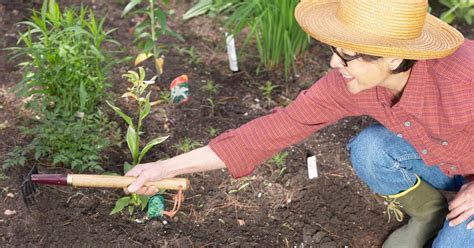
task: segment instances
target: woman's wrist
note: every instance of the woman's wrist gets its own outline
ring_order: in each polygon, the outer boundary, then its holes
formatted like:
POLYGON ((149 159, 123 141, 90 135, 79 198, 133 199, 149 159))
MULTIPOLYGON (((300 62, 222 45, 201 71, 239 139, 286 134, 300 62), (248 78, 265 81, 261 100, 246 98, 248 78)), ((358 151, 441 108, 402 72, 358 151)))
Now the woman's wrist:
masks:
POLYGON ((163 172, 165 177, 175 177, 179 175, 218 169, 225 168, 225 165, 215 153, 211 150, 209 146, 205 146, 169 159, 162 161, 157 161, 155 165, 162 167, 163 172))

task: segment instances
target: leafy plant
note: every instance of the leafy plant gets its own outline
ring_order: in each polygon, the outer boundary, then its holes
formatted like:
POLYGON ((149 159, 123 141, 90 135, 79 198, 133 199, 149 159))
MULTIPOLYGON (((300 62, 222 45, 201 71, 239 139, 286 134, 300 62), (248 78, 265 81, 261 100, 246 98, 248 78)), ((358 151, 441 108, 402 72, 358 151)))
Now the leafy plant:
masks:
MULTIPOLYGON (((145 17, 143 21, 137 24, 134 29, 134 34, 135 38, 133 42, 142 50, 135 60, 135 66, 147 59, 153 56, 155 64, 155 68, 158 74, 162 73, 163 60, 160 56, 163 46, 158 46, 158 40, 161 35, 170 35, 184 41, 181 35, 171 30, 167 25, 166 15, 158 5, 158 0, 148 0, 146 8, 139 8, 131 13, 130 11, 140 5, 144 1, 140 0, 131 0, 126 6, 122 12, 122 17, 128 14, 137 15, 144 14, 145 17)), ((161 1, 166 4, 169 1, 161 1)))
MULTIPOLYGON (((107 103, 128 125, 126 140, 132 156, 132 164, 126 162, 124 165, 124 174, 135 165, 139 164, 148 151, 155 146, 165 141, 169 136, 158 137, 150 141, 140 150, 140 137, 143 120, 147 117, 151 110, 150 99, 151 92, 146 93, 145 91, 148 85, 155 83, 156 76, 155 76, 149 80, 145 80, 145 71, 142 66, 138 68, 138 73, 134 71, 128 71, 128 73, 123 75, 132 85, 128 92, 122 96, 131 97, 137 101, 137 110, 136 114, 137 120, 135 124, 133 119, 122 111, 121 109, 108 102, 107 103)), ((128 207, 129 214, 132 215, 137 207, 140 207, 142 211, 148 204, 149 196, 141 196, 134 194, 130 196, 123 197, 117 200, 116 204, 111 213, 114 214, 122 211, 126 207, 128 207)))
POLYGON ((214 81, 210 80, 208 80, 205 85, 201 87, 201 90, 206 91, 210 96, 215 95, 217 94, 220 87, 220 86, 214 83, 214 81))
POLYGON ((37 120, 40 123, 31 127, 21 127, 22 132, 28 135, 34 135, 32 142, 25 148, 27 152, 34 151, 34 158, 37 160, 44 157, 48 157, 51 161, 53 165, 62 165, 81 172, 86 170, 90 171, 97 170, 103 170, 100 164, 102 150, 116 143, 118 135, 117 123, 110 122, 107 116, 101 111, 80 118, 72 117, 68 119, 56 116, 52 113, 48 113, 43 119, 37 120))
POLYGON ((283 174, 286 169, 286 160, 288 156, 288 152, 281 152, 277 154, 268 162, 271 164, 275 164, 277 167, 279 171, 279 176, 283 175, 283 174))
POLYGON ((170 103, 171 101, 171 92, 169 90, 163 89, 165 90, 160 91, 159 95, 159 99, 163 101, 163 102, 170 103))
POLYGON ((186 55, 189 57, 188 64, 193 65, 197 65, 202 63, 202 60, 200 55, 197 51, 194 46, 190 46, 189 48, 184 47, 180 47, 176 45, 174 47, 177 51, 179 55, 183 56, 186 55))
POLYGON ((103 29, 105 18, 97 21, 92 10, 81 6, 78 15, 71 9, 66 9, 62 14, 55 0, 44 1, 40 14, 34 10, 30 21, 19 22, 28 27, 28 31, 20 34, 19 43, 25 46, 8 48, 13 51, 12 59, 24 55, 28 60, 20 63, 23 73, 23 78, 15 88, 21 96, 32 96, 33 99, 28 106, 41 111, 48 110, 66 116, 72 116, 78 112, 89 113, 93 112, 105 95, 105 89, 111 85, 106 82, 106 76, 114 62, 109 51, 102 49, 102 44, 107 43, 119 44, 107 37, 113 30, 107 31, 103 29))
POLYGON ((294 62, 297 55, 307 49, 309 44, 309 36, 300 28, 293 15, 296 6, 299 0, 275 0, 271 1, 265 0, 243 0, 234 2, 233 6, 227 9, 227 11, 233 11, 227 22, 227 26, 235 37, 242 32, 243 29, 248 27, 248 33, 244 43, 239 53, 245 50, 248 43, 251 39, 255 40, 257 47, 260 61, 267 69, 272 69, 277 65, 283 63, 285 76, 287 79, 290 69, 296 70, 294 62))
MULTIPOLYGON (((62 12, 55 0, 48 0, 43 2, 40 13, 34 10, 29 21, 19 22, 28 28, 27 32, 21 33, 17 44, 24 46, 8 48, 12 53, 12 58, 23 58, 23 62, 19 64, 22 68, 23 76, 21 80, 14 89, 19 95, 28 97, 29 101, 25 106, 33 112, 33 127, 21 127, 22 133, 34 136, 31 144, 21 152, 17 150, 11 153, 13 160, 33 150, 35 159, 46 157, 54 164, 60 164, 78 171, 101 169, 100 162, 100 155, 102 150, 113 143, 113 132, 116 128, 98 108, 101 101, 106 95, 105 89, 110 86, 106 81, 108 72, 114 63, 110 52, 101 47, 106 43, 119 44, 107 37, 113 30, 107 31, 103 29, 105 18, 96 20, 93 10, 82 6, 77 14, 73 9, 66 9, 62 12)), ((21 166, 21 160, 16 162, 21 166)), ((14 167, 14 162, 8 164, 14 167)))
POLYGON ((441 14, 440 19, 448 23, 452 22, 456 19, 465 21, 467 24, 471 25, 473 24, 474 10, 474 0, 438 0, 442 4, 450 9, 441 14))
POLYGON ((181 140, 176 144, 172 146, 176 149, 177 149, 177 154, 182 153, 186 153, 202 145, 200 143, 196 141, 191 139, 192 138, 185 137, 185 138, 181 140))
POLYGON ((3 167, 2 165, 3 170, 5 170, 11 167, 18 166, 24 166, 27 160, 26 158, 27 150, 19 146, 15 146, 14 149, 6 154, 7 159, 3 161, 3 167))
POLYGON ((187 20, 206 13, 209 13, 210 16, 215 16, 215 15, 232 6, 233 2, 228 0, 227 1, 223 0, 199 0, 196 4, 187 11, 182 17, 185 20, 187 20))
POLYGON ((212 137, 214 137, 218 134, 216 133, 219 133, 220 129, 212 127, 209 127, 206 129, 208 134, 212 137))
POLYGON ((278 88, 280 86, 274 85, 270 82, 272 81, 268 81, 262 86, 258 88, 262 91, 262 94, 265 99, 267 103, 267 105, 271 105, 270 104, 272 100, 272 96, 274 89, 278 88))

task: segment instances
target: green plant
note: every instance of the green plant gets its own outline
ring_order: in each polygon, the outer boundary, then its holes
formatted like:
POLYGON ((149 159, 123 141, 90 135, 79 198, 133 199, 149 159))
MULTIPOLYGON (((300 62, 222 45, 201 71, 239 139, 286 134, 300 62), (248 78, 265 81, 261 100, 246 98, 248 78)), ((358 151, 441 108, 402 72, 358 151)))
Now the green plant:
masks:
POLYGON ((220 131, 220 129, 212 127, 208 127, 206 130, 208 134, 212 137, 215 137, 220 131))
POLYGON ((290 68, 296 70, 294 62, 297 55, 307 49, 309 44, 309 36, 300 28, 293 15, 296 6, 300 0, 275 0, 271 1, 265 0, 243 0, 234 2, 233 6, 227 9, 227 11, 233 11, 227 22, 226 26, 232 31, 230 32, 236 36, 241 33, 244 28, 248 27, 249 31, 242 47, 239 52, 245 51, 247 43, 253 38, 256 43, 260 60, 263 65, 269 69, 273 69, 277 65, 283 63, 285 77, 288 78, 290 68))
MULTIPOLYGON (((143 120, 147 117, 151 110, 150 99, 151 92, 145 93, 146 89, 149 85, 154 83, 157 76, 154 77, 149 80, 145 80, 145 71, 142 66, 138 68, 138 73, 134 71, 128 71, 128 73, 123 75, 133 85, 124 96, 132 97, 137 103, 137 110, 136 114, 137 118, 136 124, 131 117, 126 114, 119 108, 108 102, 107 103, 128 125, 126 140, 132 156, 132 164, 125 162, 124 167, 124 174, 135 165, 139 164, 148 151, 153 147, 165 141, 169 136, 158 137, 150 141, 140 150, 140 137, 143 120)), ((139 196, 133 193, 130 197, 128 196, 118 199, 115 206, 110 214, 114 214, 122 211, 126 207, 128 206, 129 215, 132 215, 137 207, 140 207, 142 211, 148 204, 149 196, 139 196)))
MULTIPOLYGON (((31 144, 21 152, 17 150, 11 154, 14 158, 18 155, 24 155, 32 151, 36 160, 46 157, 54 164, 60 164, 78 171, 101 169, 100 162, 100 154, 102 150, 113 143, 113 132, 116 128, 98 108, 101 101, 106 95, 105 89, 110 86, 106 81, 108 72, 114 63, 110 52, 102 48, 104 43, 119 44, 107 37, 113 30, 107 31, 103 29, 105 18, 97 21, 92 9, 81 7, 78 13, 71 9, 66 9, 62 13, 58 4, 53 0, 44 1, 40 12, 33 10, 30 20, 19 23, 29 29, 21 34, 17 44, 24 47, 11 47, 12 57, 26 59, 20 64, 23 74, 22 80, 14 88, 18 95, 27 96, 28 101, 26 107, 32 110, 32 127, 21 127, 22 132, 33 137, 31 144)), ((15 163, 9 163, 12 167, 15 163)))
POLYGON ((210 96, 215 95, 217 94, 220 87, 220 86, 214 83, 214 81, 210 80, 208 80, 205 85, 201 87, 201 90, 206 91, 210 96))
MULTIPOLYGON (((144 14, 146 18, 135 26, 134 33, 135 38, 133 42, 137 45, 138 48, 142 50, 135 60, 135 66, 147 59, 153 56, 155 64, 155 68, 158 74, 162 74, 162 68, 163 60, 160 56, 163 46, 158 46, 158 40, 161 35, 170 35, 177 38, 182 41, 184 41, 181 35, 171 30, 167 25, 166 15, 158 5, 158 0, 148 0, 146 8, 139 8, 131 13, 130 11, 141 4, 143 0, 131 0, 126 6, 122 12, 122 17, 128 14, 129 12, 133 15, 144 14)), ((161 1, 167 5, 168 1, 161 1)))
POLYGON ((177 154, 182 153, 186 153, 202 145, 200 143, 196 141, 191 139, 191 138, 186 137, 182 139, 178 142, 178 143, 172 146, 173 147, 177 150, 177 154))
POLYGON ((171 92, 169 90, 163 89, 165 90, 160 91, 159 95, 159 99, 163 101, 163 102, 170 103, 171 101, 171 92))
POLYGON ((28 149, 23 148, 20 146, 15 146, 14 149, 6 154, 7 159, 3 161, 3 164, 2 169, 5 170, 11 167, 18 166, 24 166, 27 160, 26 158, 27 150, 28 149))
POLYGON ((78 15, 71 9, 66 9, 62 14, 55 0, 44 1, 40 14, 34 10, 30 21, 19 22, 29 28, 26 32, 20 34, 18 45, 23 43, 24 47, 12 47, 12 59, 22 55, 29 60, 20 63, 24 77, 17 85, 15 89, 21 96, 32 96, 33 100, 29 102, 28 106, 40 111, 51 111, 68 117, 80 112, 88 114, 94 111, 105 95, 105 89, 111 85, 106 82, 106 76, 114 62, 109 51, 102 49, 102 45, 106 42, 117 44, 117 42, 107 37, 114 30, 104 31, 103 26, 105 18, 97 22, 92 9, 81 7, 78 15))
POLYGON ((465 21, 467 24, 471 25, 473 24, 474 10, 474 0, 438 0, 442 4, 450 9, 441 14, 440 19, 448 23, 452 22, 456 19, 465 21))
POLYGON ((277 154, 268 162, 271 164, 275 164, 277 167, 279 171, 279 176, 283 175, 283 174, 286 169, 286 160, 288 156, 288 152, 281 152, 277 154))
POLYGON ((239 192, 243 190, 249 186, 251 185, 251 180, 247 178, 242 179, 237 181, 238 182, 236 187, 228 192, 230 194, 234 194, 239 192))
POLYGON ((0 170, 0 180, 5 180, 9 178, 5 175, 3 170, 1 168, 0 170))
POLYGON ((206 13, 209 13, 210 16, 215 16, 215 15, 232 6, 233 2, 234 1, 224 0, 199 0, 196 4, 187 11, 182 17, 185 20, 187 20, 206 13))
POLYGON ((197 65, 202 63, 202 61, 201 57, 199 53, 195 48, 194 46, 191 46, 187 48, 185 47, 180 47, 176 45, 174 47, 177 51, 179 55, 183 56, 186 55, 189 57, 188 64, 193 65, 197 65))
POLYGON ((267 103, 267 105, 270 105, 272 100, 272 96, 274 89, 278 88, 280 86, 274 85, 273 85, 271 81, 268 81, 262 86, 258 88, 262 91, 262 94, 265 99, 267 103))
POLYGON ((37 160, 44 157, 48 157, 54 166, 59 164, 80 172, 84 171, 103 170, 100 164, 102 150, 116 143, 118 135, 117 123, 109 121, 108 117, 100 110, 96 113, 86 115, 81 118, 71 117, 68 119, 49 113, 43 118, 36 121, 40 122, 32 127, 22 127, 21 131, 28 135, 34 135, 33 139, 26 151, 34 150, 34 158, 37 160))

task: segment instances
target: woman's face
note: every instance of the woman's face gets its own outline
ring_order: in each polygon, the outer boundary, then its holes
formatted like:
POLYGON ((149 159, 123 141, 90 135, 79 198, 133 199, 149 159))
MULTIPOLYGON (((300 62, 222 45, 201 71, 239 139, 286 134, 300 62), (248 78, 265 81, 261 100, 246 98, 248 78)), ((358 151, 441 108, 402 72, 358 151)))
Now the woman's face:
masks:
POLYGON ((387 58, 382 58, 372 61, 367 61, 360 57, 353 59, 358 54, 355 52, 347 49, 335 48, 338 54, 334 53, 331 58, 330 65, 333 68, 338 70, 345 79, 347 88, 351 93, 356 94, 362 91, 370 89, 377 86, 385 87, 390 89, 395 93, 400 93, 403 88, 407 78, 402 82, 400 77, 401 75, 391 73, 391 70, 396 69, 403 59, 387 58), (346 67, 343 61, 339 56, 339 55, 348 61, 346 67))

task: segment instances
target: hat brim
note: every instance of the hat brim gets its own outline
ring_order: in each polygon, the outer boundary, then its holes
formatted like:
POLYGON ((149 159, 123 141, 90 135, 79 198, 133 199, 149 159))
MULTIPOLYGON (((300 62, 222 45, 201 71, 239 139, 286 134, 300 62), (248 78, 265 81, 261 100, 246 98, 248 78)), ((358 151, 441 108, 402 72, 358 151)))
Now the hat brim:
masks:
POLYGON ((386 57, 392 57, 417 60, 439 58, 447 56, 453 53, 464 41, 464 37, 459 31, 430 14, 427 14, 421 35, 415 39, 404 40, 398 39, 393 39, 346 26, 337 19, 336 12, 339 1, 329 1, 325 0, 317 1, 301 1, 297 6, 295 10, 295 17, 302 29, 314 38, 324 43, 334 46, 352 50, 356 52, 371 55, 386 57))

